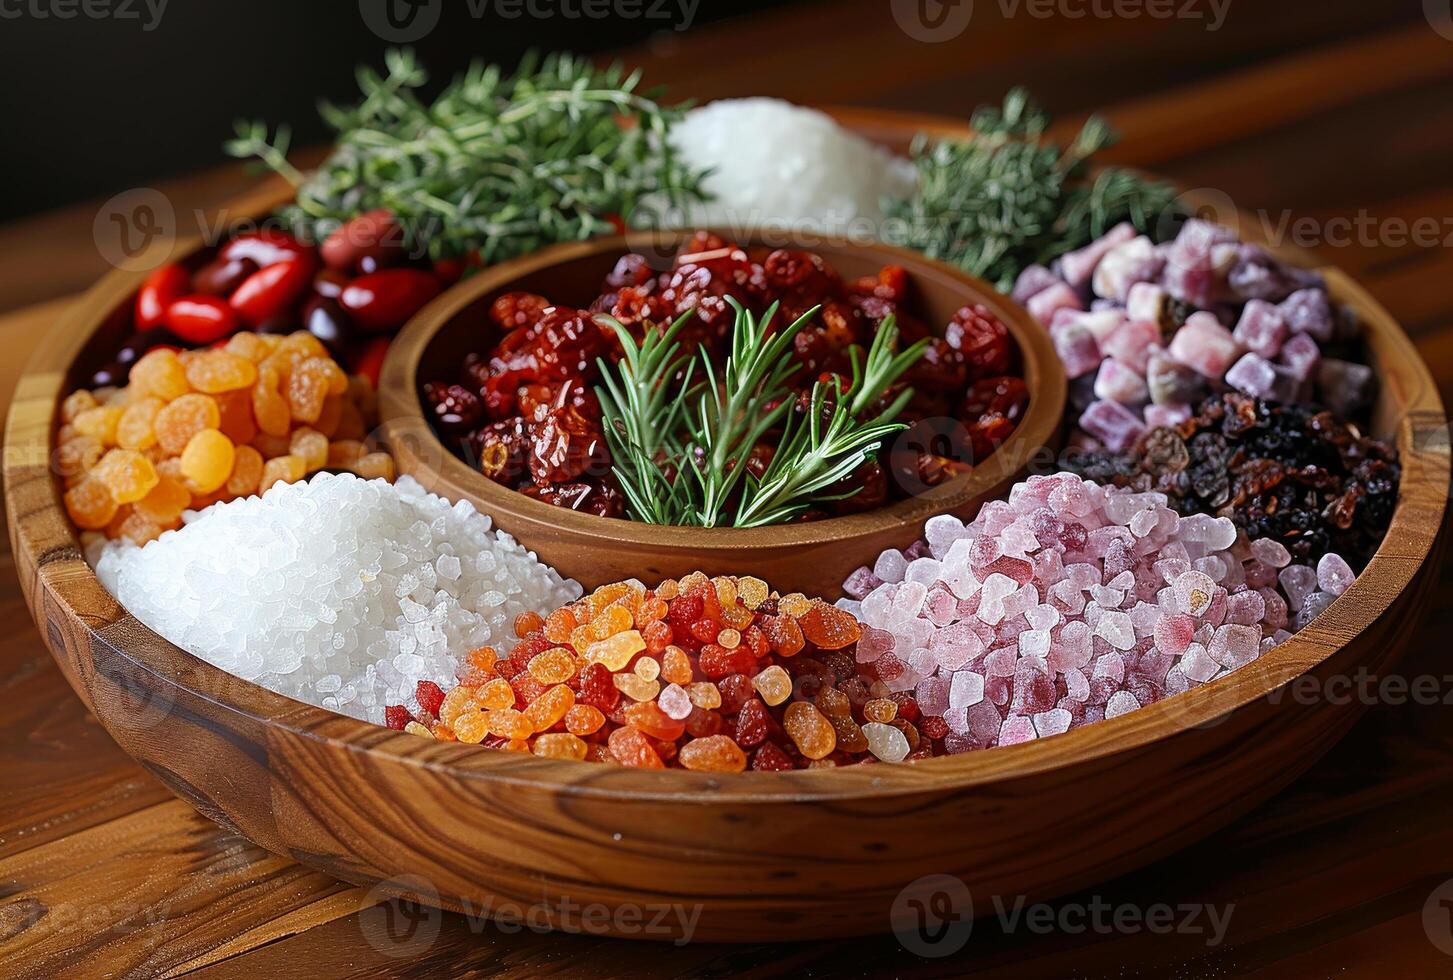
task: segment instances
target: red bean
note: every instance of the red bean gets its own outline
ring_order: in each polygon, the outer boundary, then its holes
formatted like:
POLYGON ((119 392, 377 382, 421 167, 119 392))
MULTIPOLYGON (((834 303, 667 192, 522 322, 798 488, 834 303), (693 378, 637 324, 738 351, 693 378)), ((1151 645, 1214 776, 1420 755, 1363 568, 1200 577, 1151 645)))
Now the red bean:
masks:
POLYGON ((330 299, 336 299, 352 279, 347 275, 329 268, 324 268, 315 275, 312 290, 319 296, 330 299))
POLYGON ((440 292, 441 286, 438 279, 430 272, 412 268, 395 268, 377 272, 357 278, 344 289, 339 298, 340 303, 351 316, 355 325, 364 332, 379 333, 390 331, 399 327, 440 292))
POLYGON ((377 389, 382 365, 391 343, 390 339, 385 337, 375 337, 368 340, 356 353, 352 359, 352 369, 350 373, 361 375, 369 379, 377 389))
POLYGON ((198 270, 192 277, 192 288, 199 293, 224 297, 229 295, 249 276, 258 270, 259 264, 248 258, 225 259, 219 257, 212 262, 198 270))
POLYGON ((323 242, 320 249, 323 261, 330 269, 350 273, 368 272, 373 270, 363 268, 365 258, 371 261, 374 268, 392 264, 395 257, 387 254, 396 251, 401 259, 404 243, 401 229, 389 208, 380 208, 360 214, 335 229, 323 242))
POLYGON ((168 307, 176 300, 187 294, 190 289, 190 275, 180 264, 167 264, 156 269, 145 279, 136 297, 134 321, 137 330, 148 330, 163 324, 168 307))
POLYGON ((211 296, 195 295, 181 298, 171 303, 166 310, 165 321, 167 327, 179 338, 192 345, 208 345, 224 338, 235 332, 239 325, 236 311, 223 299, 211 296))
POLYGON ((274 229, 265 229, 258 232, 241 235, 227 242, 219 252, 219 257, 226 260, 249 258, 262 268, 286 259, 310 253, 309 248, 287 233, 274 229))
POLYGON ((238 286, 229 299, 230 304, 247 325, 256 325, 285 310, 306 291, 312 280, 313 260, 308 256, 300 254, 264 267, 251 275, 238 286))

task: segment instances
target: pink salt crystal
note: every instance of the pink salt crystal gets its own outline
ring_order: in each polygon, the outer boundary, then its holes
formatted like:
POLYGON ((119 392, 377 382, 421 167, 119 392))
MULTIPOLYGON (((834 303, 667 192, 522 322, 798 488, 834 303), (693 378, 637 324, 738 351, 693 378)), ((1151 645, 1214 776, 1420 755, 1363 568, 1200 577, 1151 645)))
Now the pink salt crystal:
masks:
POLYGON ((1059 276, 1043 265, 1035 264, 1024 268, 1017 278, 1011 295, 1015 302, 1023 304, 1043 290, 1062 281, 1059 276))
POLYGON ((968 536, 968 532, 963 522, 952 515, 936 515, 928 520, 924 527, 924 536, 934 557, 941 559, 947 555, 952 545, 958 540, 968 536))
POLYGON ((1214 595, 1216 584, 1211 578, 1202 572, 1192 570, 1182 573, 1172 584, 1178 608, 1182 612, 1199 618, 1206 612, 1214 595))
POLYGON ((1070 668, 1063 673, 1066 685, 1066 696, 1072 700, 1084 703, 1090 696, 1090 687, 1089 680, 1080 668, 1070 668))
POLYGON ((872 572, 880 581, 895 583, 902 582, 908 563, 902 553, 896 550, 890 549, 880 553, 872 572))
POLYGON ((1210 313, 1202 311, 1192 314, 1171 341, 1167 352, 1176 360, 1190 367, 1202 376, 1220 380, 1240 352, 1232 334, 1210 313))
POLYGON ((1201 644, 1192 644, 1181 658, 1178 665, 1186 678, 1197 683, 1204 683, 1209 681, 1217 675, 1220 669, 1220 665, 1212 659, 1201 644))
POLYGON ((1047 737, 1068 731, 1072 720, 1071 712, 1059 707, 1032 716, 1033 725, 1039 737, 1047 737))
POLYGON ((1021 715, 1010 715, 1003 723, 998 736, 998 745, 1007 746, 1032 741, 1038 737, 1030 719, 1021 715))
POLYGON ((1283 317, 1274 305, 1259 299, 1248 300, 1232 336, 1241 347, 1268 360, 1278 355, 1290 331, 1283 317))
POLYGON ((1086 599, 1083 591, 1075 586, 1069 580, 1063 580, 1051 586, 1048 593, 1048 599, 1052 605, 1067 616, 1079 616, 1083 611, 1086 604, 1086 599))
POLYGON ((917 582, 903 582, 894 597, 890 616, 892 620, 902 621, 916 617, 922 608, 923 603, 927 596, 927 588, 924 584, 917 582))
POLYGON ((1099 345, 1089 330, 1080 324, 1071 322, 1062 324, 1050 331, 1052 341, 1068 378, 1073 379, 1086 375, 1097 368, 1103 357, 1099 345))
POLYGON ((1085 409, 1079 419, 1080 427, 1101 441, 1108 450, 1115 452, 1125 451, 1137 442, 1146 430, 1142 417, 1117 402, 1098 399, 1085 409))
POLYGON ((1050 634, 1048 630, 1040 630, 1030 629, 1020 634, 1018 638, 1020 655, 1024 657, 1045 657, 1050 651, 1050 634))
POLYGON ((942 564, 932 557, 919 557, 910 562, 905 572, 905 582, 919 583, 930 587, 941 578, 942 564))
POLYGON ((1042 602, 1026 612, 1025 617, 1031 629, 1048 631, 1059 625, 1063 618, 1055 608, 1042 602))
POLYGON ((1307 334, 1319 341, 1326 342, 1332 340, 1334 328, 1333 317, 1325 290, 1320 288, 1308 288, 1294 292, 1278 306, 1278 310, 1292 332, 1307 334))
POLYGON ((1128 320, 1105 338, 1101 347, 1106 356, 1115 358, 1142 376, 1146 371, 1152 346, 1158 343, 1160 336, 1158 324, 1142 320, 1128 320))
POLYGON ((1231 623, 1250 626, 1258 625, 1266 614, 1266 603, 1261 594, 1255 591, 1245 591, 1229 597, 1226 620, 1231 623))
POLYGON ((1000 676, 992 677, 986 676, 985 681, 985 700, 997 707, 1006 707, 1010 702, 1012 691, 1012 676, 1000 676))
POLYGON ((1249 547, 1252 556, 1262 563, 1277 569, 1285 567, 1290 563, 1291 558, 1290 554, 1284 546, 1273 539, 1267 538, 1262 538, 1251 542, 1249 547))
POLYGON ((1198 307, 1207 307, 1216 302, 1225 291, 1225 279, 1235 254, 1217 253, 1214 247, 1234 238, 1234 233, 1206 221, 1193 219, 1184 224, 1178 236, 1165 251, 1166 266, 1162 275, 1162 283, 1173 297, 1198 307))
POLYGON ((937 658, 932 652, 925 648, 918 647, 913 649, 906 659, 907 666, 911 672, 919 678, 933 675, 938 668, 937 658))
POLYGON ((1092 279, 1093 290, 1099 296, 1122 302, 1126 301, 1131 290, 1137 285, 1159 279, 1165 264, 1164 256, 1156 250, 1148 237, 1140 236, 1116 246, 1105 255, 1095 269, 1092 279))
POLYGON ((662 712, 674 720, 683 720, 691 714, 693 706, 685 689, 674 682, 661 691, 657 699, 658 705, 662 712))
POLYGON ((856 647, 856 660, 861 663, 870 663, 894 649, 895 641, 894 634, 871 626, 865 626, 856 647))
POLYGON ((1025 305, 1031 315, 1042 323, 1049 323, 1057 309, 1083 310, 1083 305, 1076 291, 1065 282, 1057 282, 1038 292, 1026 301, 1025 305))
POLYGON ((1172 654, 1154 649, 1143 654, 1137 666, 1138 671, 1163 686, 1168 671, 1176 659, 1172 654))
POLYGON ((1324 591, 1334 596, 1340 596, 1350 587, 1356 575, 1346 561, 1335 553, 1328 553, 1319 560, 1316 571, 1318 586, 1324 591))
POLYGON ((1112 651, 1101 655, 1096 658, 1092 674, 1092 679, 1102 679, 1110 681, 1115 685, 1122 683, 1125 675, 1125 662, 1123 657, 1120 653, 1112 651))
POLYGON ((971 737, 951 732, 944 738, 944 747, 946 754, 955 755, 977 750, 987 746, 979 744, 971 737))
POLYGON ((1226 373, 1225 382, 1242 393, 1259 399, 1277 401, 1291 401, 1295 399, 1300 383, 1287 369, 1278 366, 1253 352, 1243 355, 1226 373))
POLYGON ((1126 405, 1135 405, 1148 400, 1148 392, 1144 378, 1131 367, 1113 358, 1107 358, 1100 366, 1094 382, 1094 393, 1097 398, 1106 399, 1126 405))
POLYGON ((1104 719, 1104 709, 1103 705, 1087 705, 1083 714, 1082 724, 1091 724, 1100 721, 1104 719))
POLYGON ((1166 405, 1152 404, 1145 407, 1144 412, 1145 425, 1149 428, 1172 428, 1177 426, 1191 418, 1192 413, 1189 405, 1175 404, 1166 405))
POLYGON ((1166 299, 1165 290, 1157 284, 1150 282, 1140 282, 1131 285, 1126 298, 1126 308, 1127 316, 1134 320, 1155 324, 1159 322, 1166 299))
POLYGON ((925 604, 925 613, 928 619, 935 625, 941 627, 947 626, 957 618, 957 598, 944 588, 932 588, 925 604))
POLYGON ((1211 658, 1229 670, 1234 670, 1254 660, 1260 652, 1261 631, 1251 626, 1230 624, 1218 628, 1206 650, 1211 658))
POLYGON ((1013 675, 1017 659, 1017 648, 1005 646, 991 650, 985 658, 984 663, 985 678, 1000 678, 1009 677, 1013 675))
POLYGON ((1315 340, 1307 334, 1294 334, 1285 342, 1280 353, 1279 360, 1283 367, 1287 369, 1294 378, 1309 383, 1319 367, 1321 360, 1321 352, 1315 340))
POLYGON ((1071 286, 1079 287, 1089 283, 1099 263, 1111 250, 1135 238, 1136 232, 1134 226, 1127 222, 1122 222, 1097 239, 1079 249, 1066 253, 1060 257, 1059 267, 1065 281, 1071 286))
POLYGON ((985 676, 971 671, 958 671, 952 675, 947 695, 947 703, 954 708, 966 708, 974 706, 984 700, 985 676))
POLYGON ((1293 565, 1282 570, 1279 576, 1280 585, 1286 597, 1288 607, 1292 612, 1300 611, 1305 600, 1317 587, 1317 572, 1308 566, 1293 565))
POLYGON ((845 594, 854 599, 862 600, 877 587, 882 584, 882 580, 877 577, 870 568, 862 566, 850 574, 843 584, 843 590, 845 594))
POLYGON ((1045 660, 1039 657, 1022 657, 1016 665, 1013 677, 1012 709, 1015 713, 1030 714, 1047 710, 1055 705, 1056 695, 1052 674, 1045 660))
POLYGON ((1127 691, 1119 691, 1111 696, 1105 708, 1105 718, 1110 719, 1133 711, 1141 707, 1140 701, 1131 693, 1127 691))
POLYGON ((1164 692, 1166 697, 1186 692, 1190 686, 1182 668, 1178 665, 1171 668, 1166 677, 1164 687, 1164 692))

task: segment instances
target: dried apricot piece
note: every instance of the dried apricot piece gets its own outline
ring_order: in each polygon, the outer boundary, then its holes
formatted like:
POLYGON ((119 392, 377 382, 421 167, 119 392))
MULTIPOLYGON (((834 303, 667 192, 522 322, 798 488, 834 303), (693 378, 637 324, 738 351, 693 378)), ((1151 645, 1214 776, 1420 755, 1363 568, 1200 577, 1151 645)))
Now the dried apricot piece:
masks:
POLYGON ((167 529, 133 510, 113 528, 115 533, 111 533, 112 529, 107 529, 110 536, 117 538, 124 538, 139 546, 156 539, 167 529))
POLYGON ((61 405, 60 417, 63 423, 71 423, 82 412, 98 407, 99 403, 90 391, 82 389, 73 392, 64 399, 61 405))
POLYGON ((142 499, 157 485, 159 478, 150 460, 135 450, 112 449, 92 469, 90 475, 107 487, 118 504, 133 503, 142 499))
POLYGON ((267 336, 245 331, 241 331, 232 335, 222 349, 245 358, 255 364, 260 362, 268 356, 276 347, 272 344, 268 343, 267 336))
POLYGON ((395 480, 396 472, 394 461, 388 453, 380 452, 373 452, 365 455, 355 462, 350 468, 353 473, 365 479, 384 479, 390 481, 395 480))
POLYGON ((288 454, 266 460, 259 483, 259 492, 265 492, 277 483, 293 483, 303 479, 306 475, 306 465, 301 457, 288 454))
POLYGON ((124 409, 118 421, 116 437, 117 444, 121 449, 147 450, 158 442, 154 429, 154 423, 157 416, 166 403, 156 396, 143 396, 129 403, 124 409))
POLYGON ((220 489, 227 481, 232 472, 235 456, 235 448, 231 441, 218 430, 209 428, 201 431, 192 437, 181 454, 181 471, 194 495, 209 495, 220 489))
POLYGON ((857 641, 861 634, 861 626, 856 617, 844 610, 820 600, 814 600, 809 609, 799 617, 798 624, 804 637, 821 649, 828 650, 841 649, 857 641))
POLYGON ((344 469, 350 468, 360 460, 367 452, 365 445, 361 441, 353 440, 342 440, 329 443, 326 464, 329 468, 344 469))
POLYGON ((239 445, 251 443, 256 436, 258 431, 254 417, 250 390, 236 389, 214 395, 220 414, 219 428, 233 443, 239 445))
POLYGON ((329 360, 314 357, 302 361, 291 374, 287 384, 287 399, 292 416, 296 419, 309 424, 317 421, 322 412, 323 405, 330 391, 332 376, 326 365, 331 365, 333 370, 341 374, 341 370, 329 360))
POLYGON ((599 731, 606 721, 605 715, 597 708, 587 704, 577 703, 567 711, 564 720, 567 731, 578 736, 587 736, 599 731))
POLYGON ((218 428, 221 420, 220 411, 215 400, 206 394, 188 393, 176 398, 158 412, 154 422, 155 435, 163 450, 172 455, 180 455, 195 435, 204 430, 218 428))
POLYGON ((166 476, 160 476, 155 486, 141 499, 134 504, 134 509, 137 514, 159 526, 169 525, 179 519, 182 513, 190 506, 192 495, 180 481, 166 476))
POLYGON ((117 513, 118 505, 108 488, 98 480, 86 479, 65 493, 64 502, 68 513, 77 526, 86 530, 101 530, 108 526, 117 513))
POLYGON ((344 397, 331 394, 324 399, 323 407, 317 420, 313 423, 313 427, 325 436, 331 439, 337 432, 342 416, 344 397))
POLYGON ((71 423, 78 433, 91 436, 107 447, 116 445, 117 432, 120 419, 124 410, 118 406, 103 405, 80 412, 71 423))
POLYGON ((260 452, 254 447, 247 445, 240 445, 235 448, 233 468, 225 486, 227 494, 232 497, 250 496, 258 492, 264 468, 265 462, 260 452))
POLYGON ((61 442, 53 455, 52 464, 54 472, 70 485, 83 479, 105 453, 105 449, 99 439, 88 435, 74 434, 73 438, 61 442))
POLYGON ((308 427, 301 427, 293 431, 290 440, 289 449, 292 454, 303 458, 308 472, 313 472, 324 467, 328 461, 328 438, 321 433, 308 427))
POLYGON ((256 363, 243 356, 221 348, 195 352, 195 356, 189 359, 185 367, 186 380, 195 390, 210 394, 249 388, 257 381, 258 371, 256 363))
POLYGON ((129 375, 129 387, 133 397, 151 395, 168 402, 191 391, 184 368, 175 351, 167 348, 155 348, 144 355, 133 365, 129 375))

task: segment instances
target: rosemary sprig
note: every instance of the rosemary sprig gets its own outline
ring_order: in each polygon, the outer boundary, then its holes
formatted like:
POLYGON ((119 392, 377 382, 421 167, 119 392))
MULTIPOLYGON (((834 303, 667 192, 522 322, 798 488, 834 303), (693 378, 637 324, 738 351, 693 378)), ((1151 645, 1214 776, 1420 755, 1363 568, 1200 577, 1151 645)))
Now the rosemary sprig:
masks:
POLYGON ((286 160, 286 130, 270 141, 262 123, 240 123, 226 150, 239 157, 256 157, 297 186, 297 201, 279 213, 294 232, 316 241, 356 214, 379 207, 393 210, 411 247, 437 258, 477 253, 485 264, 527 253, 548 244, 611 232, 613 217, 643 225, 654 221, 651 200, 673 209, 703 197, 700 174, 678 161, 664 136, 684 107, 664 108, 653 93, 640 91, 640 77, 617 66, 603 69, 568 55, 526 56, 515 75, 506 76, 497 67, 474 63, 429 104, 418 95, 428 76, 409 49, 393 49, 385 54, 385 74, 364 67, 357 72, 362 98, 355 106, 320 105, 320 113, 336 134, 334 150, 316 172, 304 176, 286 160))
POLYGON ((966 269, 1008 292, 1023 267, 1049 261, 1090 241, 1119 222, 1129 220, 1142 232, 1152 231, 1159 216, 1175 208, 1176 188, 1120 168, 1106 168, 1090 180, 1089 164, 1094 154, 1116 142, 1119 136, 1101 117, 1090 117, 1068 148, 1044 140, 1051 119, 1018 87, 1007 94, 1002 107, 982 107, 971 117, 975 136, 966 140, 916 139, 911 150, 920 180, 916 194, 909 199, 885 201, 885 237, 966 269))

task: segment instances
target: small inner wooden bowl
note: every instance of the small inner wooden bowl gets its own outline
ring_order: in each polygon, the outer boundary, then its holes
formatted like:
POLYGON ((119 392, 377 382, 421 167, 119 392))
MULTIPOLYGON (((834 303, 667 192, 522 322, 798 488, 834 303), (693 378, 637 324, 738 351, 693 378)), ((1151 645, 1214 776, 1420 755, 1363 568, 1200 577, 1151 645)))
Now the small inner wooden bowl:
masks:
POLYGON ((487 479, 448 450, 423 418, 419 387, 430 380, 455 380, 467 352, 488 350, 499 338, 487 315, 494 298, 514 290, 537 293, 559 304, 585 306, 600 292, 602 281, 623 253, 640 252, 667 268, 686 232, 649 232, 563 245, 494 267, 460 284, 416 316, 394 342, 381 373, 380 400, 383 434, 403 473, 413 475, 425 488, 451 499, 468 499, 544 560, 590 588, 627 577, 652 582, 701 570, 711 574, 755 574, 786 590, 837 598, 846 575, 890 547, 905 547, 919 537, 926 518, 943 512, 971 516, 981 502, 1003 493, 1034 459, 1044 464, 1057 447, 1067 391, 1063 369, 1045 331, 1018 307, 978 279, 914 253, 877 243, 816 241, 801 246, 818 253, 847 279, 874 274, 886 264, 908 269, 917 314, 939 331, 963 305, 985 304, 1006 325, 1020 349, 1030 403, 1021 424, 1003 446, 971 472, 871 512, 802 524, 739 530, 662 527, 580 513, 535 500, 487 479))

